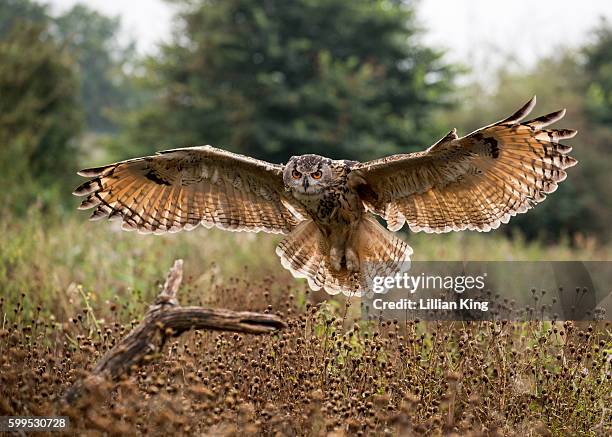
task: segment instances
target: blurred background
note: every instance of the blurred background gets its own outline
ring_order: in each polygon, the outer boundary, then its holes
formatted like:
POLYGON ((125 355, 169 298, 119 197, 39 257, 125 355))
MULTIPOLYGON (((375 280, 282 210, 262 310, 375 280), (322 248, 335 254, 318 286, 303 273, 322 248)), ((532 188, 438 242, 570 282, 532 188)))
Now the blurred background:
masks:
MULTIPOLYGON (((195 231, 171 254, 165 241, 134 235, 116 237, 115 228, 100 223, 90 228, 84 216, 73 210, 79 202, 69 194, 79 182, 76 170, 174 147, 209 144, 275 162, 285 162, 292 154, 311 153, 361 160, 427 148, 455 126, 462 135, 512 112, 537 93, 536 116, 564 107, 569 111, 558 127, 577 128, 580 134, 571 143, 580 165, 570 170, 568 179, 546 202, 497 231, 494 236, 409 236, 413 245, 422 245, 424 258, 461 258, 462 254, 485 258, 536 258, 609 257, 611 211, 612 57, 612 2, 541 1, 537 2, 352 0, 148 0, 144 1, 0 0, 0 199, 2 206, 0 230, 10 238, 2 253, 4 279, 15 281, 20 260, 60 266, 83 266, 89 256, 99 261, 120 249, 151 253, 194 256, 184 248, 199 245, 215 231, 195 231), (88 252, 90 246, 107 248, 107 252, 88 252)), ((232 260, 251 262, 248 252, 236 246, 232 260)), ((248 237, 220 233, 219 241, 239 242, 248 237)), ((58 282, 64 288, 72 279, 67 277, 58 282)))

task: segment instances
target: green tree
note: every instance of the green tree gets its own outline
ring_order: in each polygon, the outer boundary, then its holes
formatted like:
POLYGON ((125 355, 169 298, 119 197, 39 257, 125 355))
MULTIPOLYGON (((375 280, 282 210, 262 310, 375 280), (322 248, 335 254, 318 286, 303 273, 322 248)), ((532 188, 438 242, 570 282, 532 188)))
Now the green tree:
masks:
POLYGON ((75 167, 75 149, 74 138, 80 133, 81 121, 78 100, 78 84, 73 60, 65 48, 60 45, 49 34, 47 21, 14 20, 12 25, 0 38, 0 127, 0 180, 2 184, 2 204, 24 209, 39 195, 48 195, 72 174, 75 167))
POLYGON ((107 17, 82 5, 76 5, 66 13, 54 19, 55 28, 59 40, 65 43, 78 62, 80 83, 80 99, 85 111, 85 120, 88 130, 103 132, 115 131, 116 127, 113 117, 115 113, 127 108, 133 95, 132 83, 126 73, 127 63, 136 56, 133 43, 124 44, 118 39, 121 26, 119 17, 107 17))
POLYGON ((587 92, 587 109, 590 116, 599 124, 612 130, 612 28, 609 22, 602 20, 600 26, 594 30, 595 41, 584 49, 584 53, 586 57, 585 68, 588 77, 587 92))
POLYGON ((6 37, 16 23, 25 21, 29 22, 46 23, 48 18, 48 13, 46 7, 30 0, 2 0, 0 3, 0 38, 6 37))
MULTIPOLYGON (((443 132, 433 123, 432 112, 449 104, 448 96, 455 70, 441 61, 441 53, 418 43, 413 7, 405 2, 386 0, 298 0, 220 0, 200 1, 174 0, 179 9, 175 40, 162 48, 161 56, 147 63, 148 89, 157 95, 145 108, 130 115, 127 122, 128 140, 135 148, 130 155, 162 148, 210 143, 278 162, 298 153, 318 153, 333 157, 364 159, 427 146, 443 132)), ((121 141, 122 155, 126 155, 126 143, 121 141)))

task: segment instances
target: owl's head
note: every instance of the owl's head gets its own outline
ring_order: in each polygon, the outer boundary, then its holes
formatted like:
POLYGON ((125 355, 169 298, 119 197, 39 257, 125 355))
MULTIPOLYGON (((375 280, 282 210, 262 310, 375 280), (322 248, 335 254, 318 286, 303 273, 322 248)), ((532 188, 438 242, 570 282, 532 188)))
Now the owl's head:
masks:
POLYGON ((318 155, 308 154, 299 156, 292 157, 286 165, 283 174, 284 184, 287 189, 299 194, 315 195, 321 193, 330 183, 333 177, 330 159, 318 155))

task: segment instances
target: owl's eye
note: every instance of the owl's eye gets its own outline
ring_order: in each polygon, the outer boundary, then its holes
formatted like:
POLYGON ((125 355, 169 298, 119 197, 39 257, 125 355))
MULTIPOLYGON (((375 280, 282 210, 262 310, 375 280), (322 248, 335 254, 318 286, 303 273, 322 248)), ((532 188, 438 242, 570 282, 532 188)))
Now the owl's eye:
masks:
POLYGON ((311 173, 311 177, 314 179, 320 179, 322 177, 322 173, 321 171, 318 171, 311 173))
POLYGON ((303 176, 302 175, 299 171, 295 170, 294 171, 293 169, 292 174, 293 179, 299 179, 303 176))

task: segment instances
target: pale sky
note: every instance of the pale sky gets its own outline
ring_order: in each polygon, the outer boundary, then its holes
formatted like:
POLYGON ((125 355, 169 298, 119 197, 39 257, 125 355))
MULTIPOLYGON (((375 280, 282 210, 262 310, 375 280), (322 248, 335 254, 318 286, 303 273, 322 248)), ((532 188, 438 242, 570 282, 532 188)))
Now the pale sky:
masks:
MULTIPOLYGON (((540 57, 553 53, 558 47, 579 45, 587 39, 589 30, 593 28, 602 16, 612 22, 612 0, 584 0, 580 2, 572 0, 420 0, 418 8, 418 19, 427 32, 423 37, 426 42, 448 50, 447 59, 451 61, 459 61, 483 71, 489 69, 503 61, 507 54, 513 54, 522 65, 530 66, 540 57)), ((168 39, 171 30, 172 6, 162 0, 48 0, 54 12, 62 12, 77 3, 83 3, 108 15, 121 15, 125 35, 136 40, 138 49, 142 53, 153 53, 158 42, 168 39)))

